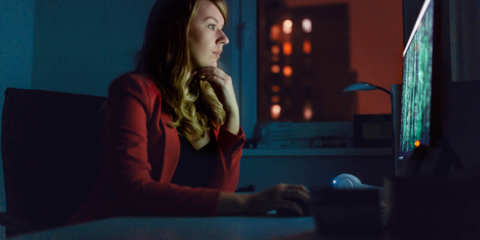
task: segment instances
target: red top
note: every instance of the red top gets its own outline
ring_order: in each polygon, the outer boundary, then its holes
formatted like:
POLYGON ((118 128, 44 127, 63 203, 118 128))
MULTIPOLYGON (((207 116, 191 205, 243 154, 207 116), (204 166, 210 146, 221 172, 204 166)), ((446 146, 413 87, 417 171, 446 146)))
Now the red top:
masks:
POLYGON ((67 224, 74 224, 82 222, 117 216, 215 216, 219 197, 221 191, 234 192, 238 184, 242 147, 246 140, 242 128, 236 136, 221 126, 218 131, 213 129, 218 146, 219 152, 217 156, 215 169, 207 188, 195 188, 173 184, 171 181, 178 163, 180 151, 180 143, 177 129, 168 127, 170 117, 162 105, 162 99, 152 80, 145 75, 125 74, 111 82, 109 88, 108 99, 105 107, 104 118, 103 139, 104 153, 103 157, 104 163, 99 172, 99 179, 94 189, 87 199, 82 204, 77 214, 70 218, 67 224))

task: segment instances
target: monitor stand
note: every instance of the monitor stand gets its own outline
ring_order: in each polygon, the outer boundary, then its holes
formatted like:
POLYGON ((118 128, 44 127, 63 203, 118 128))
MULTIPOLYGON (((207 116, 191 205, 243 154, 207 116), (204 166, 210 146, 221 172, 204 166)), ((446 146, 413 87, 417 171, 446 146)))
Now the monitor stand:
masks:
POLYGON ((418 176, 448 177, 451 167, 456 171, 461 171, 465 168, 462 163, 447 139, 444 139, 440 145, 436 147, 432 147, 421 145, 415 148, 411 156, 406 160, 405 169, 401 176, 409 177, 418 176))
POLYGON ((401 161, 406 161, 404 173, 396 176, 428 176, 443 177, 459 179, 465 179, 475 177, 480 177, 480 142, 479 138, 480 130, 480 81, 471 81, 469 82, 447 82, 442 84, 441 102, 440 106, 441 126, 430 130, 439 133, 440 138, 434 147, 422 146, 415 148, 411 156, 401 161))

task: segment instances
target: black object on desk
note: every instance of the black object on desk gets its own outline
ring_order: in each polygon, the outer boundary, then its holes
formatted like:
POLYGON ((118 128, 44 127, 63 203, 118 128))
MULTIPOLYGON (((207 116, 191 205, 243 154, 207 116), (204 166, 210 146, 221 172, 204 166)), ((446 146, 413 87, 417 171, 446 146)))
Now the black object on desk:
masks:
POLYGON ((392 145, 393 134, 392 129, 393 129, 392 122, 392 114, 354 114, 354 146, 357 148, 362 148, 387 147, 391 147, 392 145))
MULTIPOLYGON (((294 202, 302 208, 303 212, 303 216, 311 216, 310 206, 310 202, 306 202, 302 200, 294 198, 286 197, 283 199, 289 200, 294 202)), ((278 208, 280 209, 276 209, 277 215, 284 217, 299 217, 302 216, 298 213, 291 209, 283 208, 278 208)))
POLYGON ((467 239, 480 239, 480 220, 480 177, 460 179, 455 179, 443 177, 417 177, 396 177, 386 179, 386 196, 387 214, 388 222, 387 229, 392 235, 400 237, 404 239, 445 239, 445 237, 454 236, 471 236, 467 239))
MULTIPOLYGON (((294 202, 302 208, 303 212, 303 216, 312 216, 312 212, 310 208, 311 202, 306 202, 302 200, 294 198, 288 197, 283 198, 294 202)), ((278 208, 280 209, 276 209, 277 215, 281 216, 282 217, 300 217, 300 214, 299 214, 293 210, 284 208, 278 208)), ((322 187, 312 187, 308 188, 311 196, 313 193, 322 189, 322 187)))
POLYGON ((331 235, 374 236, 381 236, 383 229, 380 210, 381 209, 378 189, 339 190, 331 189, 321 189, 312 193, 312 199, 310 209, 315 220, 316 230, 322 234, 331 235))

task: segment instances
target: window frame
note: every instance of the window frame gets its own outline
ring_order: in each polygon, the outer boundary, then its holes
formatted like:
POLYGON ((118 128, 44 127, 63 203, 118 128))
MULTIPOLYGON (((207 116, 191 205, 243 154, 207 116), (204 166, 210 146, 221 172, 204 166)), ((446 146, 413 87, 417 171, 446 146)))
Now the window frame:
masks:
POLYGON ((225 33, 229 39, 229 43, 224 49, 225 60, 224 64, 225 72, 232 77, 234 89, 240 113, 240 125, 245 133, 245 137, 249 139, 253 137, 255 126, 257 122, 257 28, 257 0, 226 0, 229 11, 228 27, 225 28, 225 33))

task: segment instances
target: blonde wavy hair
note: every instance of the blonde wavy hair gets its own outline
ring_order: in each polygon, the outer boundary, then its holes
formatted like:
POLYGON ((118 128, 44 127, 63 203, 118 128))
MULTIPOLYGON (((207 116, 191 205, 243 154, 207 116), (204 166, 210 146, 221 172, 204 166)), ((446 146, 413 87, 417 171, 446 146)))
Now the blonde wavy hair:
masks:
POLYGON ((193 70, 188 43, 188 32, 190 23, 197 15, 201 1, 209 1, 217 6, 225 20, 226 25, 228 16, 226 3, 222 0, 157 0, 149 15, 143 46, 139 54, 139 60, 135 72, 148 75, 154 82, 162 97, 163 107, 167 108, 172 121, 167 124, 173 128, 177 128, 178 132, 189 140, 196 136, 201 137, 212 127, 218 130, 219 124, 223 124, 225 120, 225 112, 222 105, 216 96, 212 87, 208 82, 197 79, 189 80, 193 70), (214 121, 216 125, 212 125, 210 121, 214 121))

